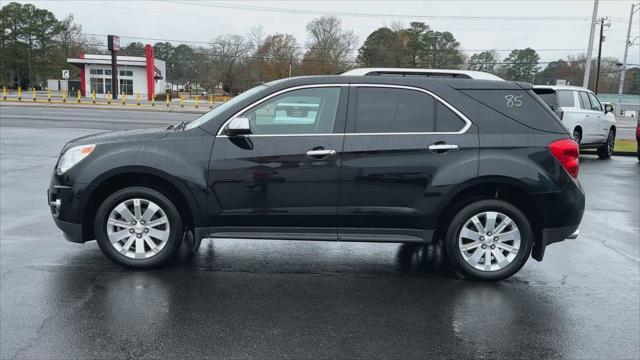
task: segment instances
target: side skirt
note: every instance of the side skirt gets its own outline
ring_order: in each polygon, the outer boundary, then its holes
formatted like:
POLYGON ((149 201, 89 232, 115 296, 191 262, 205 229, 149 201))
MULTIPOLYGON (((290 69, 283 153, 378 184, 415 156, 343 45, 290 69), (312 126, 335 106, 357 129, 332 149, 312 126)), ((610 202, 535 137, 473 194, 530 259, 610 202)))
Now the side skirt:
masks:
POLYGON ((243 227, 239 228, 227 227, 213 227, 209 228, 194 228, 194 250, 198 249, 203 239, 210 238, 269 240, 327 241, 362 242, 397 243, 428 243, 432 241, 434 230, 398 229, 376 228, 349 228, 341 229, 340 233, 336 233, 334 229, 318 228, 259 228, 243 227))

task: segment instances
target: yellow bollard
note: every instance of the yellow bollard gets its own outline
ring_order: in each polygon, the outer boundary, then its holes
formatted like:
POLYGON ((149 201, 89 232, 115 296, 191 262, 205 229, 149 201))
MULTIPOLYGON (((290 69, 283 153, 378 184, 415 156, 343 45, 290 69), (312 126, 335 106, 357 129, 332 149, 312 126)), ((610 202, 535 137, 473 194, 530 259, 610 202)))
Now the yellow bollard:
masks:
POLYGON ((139 106, 140 106, 140 95, 138 92, 136 95, 136 105, 139 106))
POLYGON ((179 99, 180 103, 180 107, 184 107, 184 100, 182 96, 181 95, 179 99))
POLYGON ((209 108, 212 109, 213 107, 213 96, 211 95, 209 95, 209 108))
POLYGON ((170 107, 171 98, 172 97, 168 94, 167 93, 165 97, 166 107, 170 107))
POLYGON ((3 86, 2 93, 3 91, 3 100, 6 100, 7 98, 7 90, 6 86, 3 86))
POLYGON ((81 102, 81 92, 79 89, 77 92, 77 103, 80 104, 81 102))
POLYGON ((111 92, 109 92, 111 91, 107 92, 107 104, 111 105, 109 104, 111 104, 112 96, 111 92))
POLYGON ((52 101, 51 92, 51 91, 49 88, 47 91, 47 101, 50 102, 52 101))
POLYGON ((155 106, 155 94, 152 94, 152 101, 151 105, 152 107, 155 106))
POLYGON ((65 91, 62 92, 62 102, 65 103, 66 103, 67 93, 66 89, 65 91))
POLYGON ((199 95, 196 95, 195 100, 195 108, 197 109, 199 107, 200 97, 199 95))
POLYGON ((126 105, 126 94, 122 94, 122 105, 126 105))
POLYGON ((22 91, 21 87, 18 87, 18 101, 21 101, 22 99, 22 91))
POLYGON ((36 99, 36 92, 35 87, 32 87, 32 101, 34 101, 35 103, 36 99))
POLYGON ((94 90, 92 93, 92 103, 95 104, 96 104, 96 93, 94 90))

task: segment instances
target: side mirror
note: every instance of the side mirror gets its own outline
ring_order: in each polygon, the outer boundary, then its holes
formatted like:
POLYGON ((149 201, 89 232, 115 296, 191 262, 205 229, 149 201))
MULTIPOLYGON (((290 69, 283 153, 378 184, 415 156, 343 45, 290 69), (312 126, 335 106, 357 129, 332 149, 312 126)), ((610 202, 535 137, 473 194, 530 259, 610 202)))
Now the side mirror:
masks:
POLYGON ((614 110, 612 105, 610 104, 605 104, 604 106, 604 110, 605 114, 608 113, 613 112, 614 110))
POLYGON ((251 134, 251 131, 249 119, 246 117, 239 116, 231 120, 227 126, 225 131, 228 136, 235 136, 251 134))

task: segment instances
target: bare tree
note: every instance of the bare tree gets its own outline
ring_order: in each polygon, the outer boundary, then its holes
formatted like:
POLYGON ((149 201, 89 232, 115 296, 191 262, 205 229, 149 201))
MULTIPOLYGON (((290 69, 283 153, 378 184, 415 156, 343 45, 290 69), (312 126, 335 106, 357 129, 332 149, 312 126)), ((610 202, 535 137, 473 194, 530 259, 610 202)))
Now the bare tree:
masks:
POLYGON ((214 68, 219 78, 222 82, 225 90, 234 94, 240 90, 236 83, 236 77, 239 66, 244 63, 251 50, 251 44, 244 36, 235 34, 236 35, 225 35, 217 37, 211 44, 211 53, 214 63, 214 68))
POLYGON ((263 75, 265 81, 275 80, 289 76, 290 71, 297 65, 298 59, 300 54, 300 50, 297 42, 294 36, 289 34, 275 34, 267 37, 262 45, 256 52, 257 60, 261 60, 261 67, 260 71, 263 75))
POLYGON ((349 68, 352 61, 353 61, 351 53, 353 48, 357 42, 357 37, 352 30, 344 30, 340 19, 334 16, 325 16, 315 19, 309 22, 306 27, 308 35, 307 50, 304 57, 302 66, 305 73, 312 74, 333 74, 341 72, 349 68))

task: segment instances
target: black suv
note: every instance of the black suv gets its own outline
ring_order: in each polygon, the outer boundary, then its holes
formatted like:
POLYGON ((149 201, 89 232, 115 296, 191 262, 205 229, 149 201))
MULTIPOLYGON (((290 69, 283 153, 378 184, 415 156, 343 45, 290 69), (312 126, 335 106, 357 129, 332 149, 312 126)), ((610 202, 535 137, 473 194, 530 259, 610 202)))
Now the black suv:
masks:
POLYGON ((280 80, 251 89, 187 124, 181 123, 168 128, 110 132, 75 139, 63 147, 47 196, 55 222, 69 241, 81 243, 95 238, 103 252, 116 263, 137 268, 156 266, 173 257, 184 238, 197 248, 203 238, 274 239, 376 242, 444 242, 449 259, 464 275, 487 280, 503 279, 517 272, 530 256, 541 261, 547 245, 575 236, 584 210, 584 193, 578 181, 578 148, 555 114, 532 92, 529 84, 502 81, 435 79, 413 77, 319 76, 280 80))

